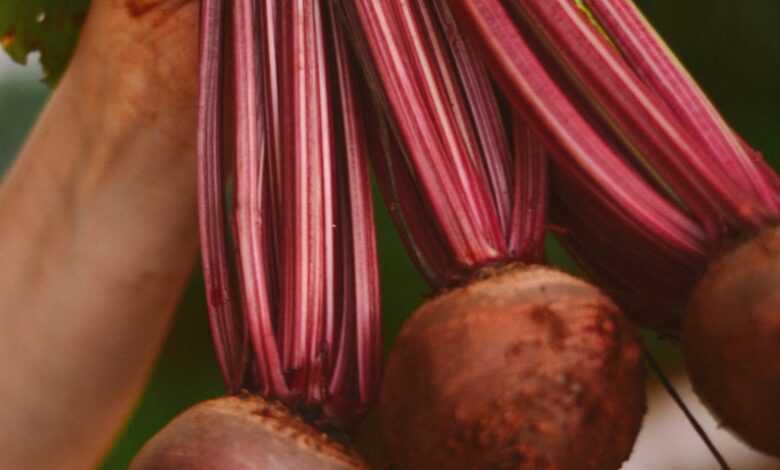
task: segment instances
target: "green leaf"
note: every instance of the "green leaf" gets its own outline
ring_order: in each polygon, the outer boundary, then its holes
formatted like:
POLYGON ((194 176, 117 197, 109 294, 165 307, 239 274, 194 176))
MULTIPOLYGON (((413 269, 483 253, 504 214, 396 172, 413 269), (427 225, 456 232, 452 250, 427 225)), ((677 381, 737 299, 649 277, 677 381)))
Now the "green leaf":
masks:
POLYGON ((26 64, 28 55, 35 51, 41 52, 41 61, 44 71, 44 80, 51 85, 56 84, 68 64, 77 40, 90 0, 0 0, 0 43, 13 59, 22 64, 26 64))

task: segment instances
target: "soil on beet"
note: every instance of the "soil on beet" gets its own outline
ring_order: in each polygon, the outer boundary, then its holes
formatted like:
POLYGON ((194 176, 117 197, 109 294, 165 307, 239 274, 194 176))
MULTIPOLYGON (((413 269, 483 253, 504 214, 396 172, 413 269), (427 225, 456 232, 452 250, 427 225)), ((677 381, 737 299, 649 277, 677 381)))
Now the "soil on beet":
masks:
POLYGON ((386 452, 401 469, 489 469, 603 470, 618 469, 631 453, 645 410, 644 368, 635 332, 612 302, 591 285, 551 269, 535 267, 505 271, 442 295, 424 304, 406 324, 389 358, 380 402, 380 419, 386 452))

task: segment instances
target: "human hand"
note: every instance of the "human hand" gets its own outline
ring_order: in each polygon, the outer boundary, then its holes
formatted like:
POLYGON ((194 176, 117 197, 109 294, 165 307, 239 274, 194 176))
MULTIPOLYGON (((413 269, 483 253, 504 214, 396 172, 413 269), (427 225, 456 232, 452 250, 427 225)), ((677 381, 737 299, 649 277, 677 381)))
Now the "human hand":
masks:
POLYGON ((0 220, 14 222, 0 224, 0 366, 7 379, 0 383, 0 423, 0 468, 91 468, 99 461, 140 394, 171 319, 173 309, 190 274, 197 251, 195 157, 197 94, 197 0, 93 0, 75 56, 11 171, 0 186, 0 220))

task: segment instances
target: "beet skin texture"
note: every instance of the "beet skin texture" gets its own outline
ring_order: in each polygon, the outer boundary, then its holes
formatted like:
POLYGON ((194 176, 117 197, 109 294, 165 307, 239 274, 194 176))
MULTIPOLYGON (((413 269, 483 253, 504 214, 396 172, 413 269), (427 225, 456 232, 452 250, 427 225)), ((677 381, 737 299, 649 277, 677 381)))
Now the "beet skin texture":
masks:
POLYGON ((271 403, 255 396, 221 398, 196 405, 177 417, 147 443, 133 461, 129 470, 341 470, 368 469, 367 465, 354 453, 289 413, 286 407, 278 403, 271 403))
POLYGON ((424 304, 406 323, 389 358, 380 401, 380 420, 386 455, 391 456, 397 468, 406 470, 455 469, 617 470, 630 455, 646 409, 644 371, 640 347, 634 330, 615 305, 593 286, 561 272, 541 267, 516 267, 503 270, 439 296, 424 304))
POLYGON ((724 426, 755 448, 780 457, 780 228, 770 228, 714 262, 697 286, 683 321, 682 342, 686 364, 695 390, 724 426))

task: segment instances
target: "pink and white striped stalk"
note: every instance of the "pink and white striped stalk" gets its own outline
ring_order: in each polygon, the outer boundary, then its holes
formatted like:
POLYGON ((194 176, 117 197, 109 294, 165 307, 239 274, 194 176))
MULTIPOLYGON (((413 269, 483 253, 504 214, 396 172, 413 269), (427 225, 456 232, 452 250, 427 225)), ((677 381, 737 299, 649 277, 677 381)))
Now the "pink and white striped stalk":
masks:
POLYGON ((374 159, 378 180, 407 245, 421 271, 435 288, 450 287, 466 280, 483 266, 514 261, 538 262, 542 257, 546 192, 545 156, 542 150, 529 144, 521 136, 514 147, 510 142, 510 132, 503 120, 491 81, 475 50, 464 38, 445 1, 379 2, 367 0, 342 0, 345 15, 370 85, 383 117, 379 118, 379 137, 384 149, 384 158, 374 159))
MULTIPOLYGON (((506 249, 497 209, 487 181, 478 143, 464 95, 453 69, 448 48, 433 9, 418 2, 388 2, 356 1, 345 3, 350 21, 350 29, 361 34, 365 41, 362 57, 370 72, 376 91, 403 156, 403 163, 393 162, 393 167, 410 172, 409 177, 429 208, 451 265, 445 272, 433 272, 434 285, 446 285, 478 265, 497 259, 506 249)), ((415 244, 421 248, 434 244, 423 240, 430 235, 417 229, 415 244)), ((427 258, 425 251, 417 256, 427 258)), ((432 265, 424 260, 422 265, 432 265)))
POLYGON ((507 3, 514 13, 525 20, 561 66, 629 148, 636 152, 636 158, 653 169, 711 237, 716 238, 735 226, 759 227, 776 210, 775 199, 764 178, 725 124, 719 125, 707 100, 697 90, 691 78, 676 65, 663 45, 626 1, 596 2, 600 7, 597 13, 609 20, 604 28, 597 28, 579 6, 569 0, 519 0, 507 3), (612 42, 603 38, 602 31, 607 31, 612 42), (631 62, 626 61, 620 52, 624 52, 631 62))
POLYGON ((624 156, 617 145, 589 120, 589 115, 582 112, 580 102, 570 95, 571 87, 568 82, 561 84, 558 74, 551 70, 538 50, 538 45, 529 40, 500 0, 456 0, 451 3, 470 31, 478 38, 496 79, 502 86, 519 114, 534 128, 561 167, 566 167, 572 176, 584 187, 592 189, 599 203, 623 224, 640 228, 668 250, 695 253, 704 251, 705 234, 686 214, 654 189, 624 156))
MULTIPOLYGON (((345 425, 363 411, 375 397, 381 373, 381 349, 378 278, 365 129, 350 58, 328 2, 310 1, 237 0, 231 7, 235 122, 235 181, 234 232, 243 321, 254 353, 250 380, 242 381, 244 362, 236 363, 242 330, 224 321, 237 306, 210 302, 217 353, 231 392, 245 386, 297 408, 316 412, 322 420, 345 425)), ((204 41, 213 47, 203 57, 204 79, 201 98, 205 104, 200 127, 205 143, 201 155, 202 209, 204 259, 209 261, 206 278, 208 292, 226 292, 230 279, 223 226, 213 222, 221 217, 225 175, 214 170, 221 167, 220 88, 216 82, 224 66, 214 38, 222 34, 218 10, 212 0, 204 3, 204 41)))
POLYGON ((199 199, 200 231, 203 272, 207 289, 206 293, 210 324, 218 360, 227 388, 234 394, 242 388, 248 353, 247 337, 244 331, 244 323, 235 300, 235 287, 231 283, 231 276, 228 266, 228 249, 225 231, 227 218, 224 211, 223 126, 221 115, 223 104, 222 95, 224 59, 223 55, 224 39, 222 24, 225 16, 224 0, 204 0, 201 15, 201 51, 199 117, 200 122, 198 138, 199 168, 199 199))
MULTIPOLYGON (((673 111, 691 138, 696 139, 712 159, 711 163, 720 166, 722 172, 734 180, 734 185, 751 194, 772 211, 762 215, 775 219, 778 206, 777 175, 770 169, 764 167, 758 162, 763 160, 760 155, 756 155, 730 128, 711 102, 688 72, 634 4, 623 0, 589 0, 585 2, 633 70, 673 111)), ((748 217, 761 219, 761 213, 748 217)))
POLYGON ((757 154, 733 132, 630 0, 453 0, 453 6, 462 25, 471 32, 485 54, 495 78, 551 151, 557 164, 554 217, 570 230, 564 241, 584 266, 643 323, 672 333, 678 328, 679 314, 695 281, 703 273, 710 256, 734 235, 753 232, 780 219, 778 179, 757 154))

